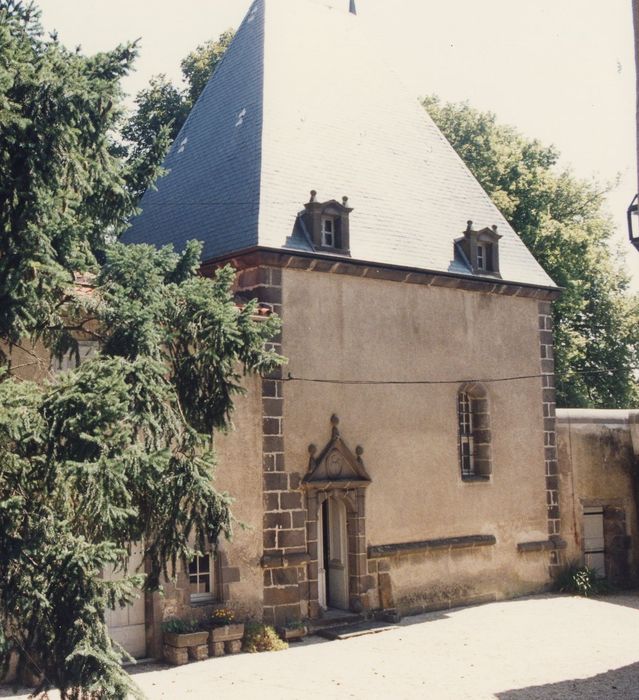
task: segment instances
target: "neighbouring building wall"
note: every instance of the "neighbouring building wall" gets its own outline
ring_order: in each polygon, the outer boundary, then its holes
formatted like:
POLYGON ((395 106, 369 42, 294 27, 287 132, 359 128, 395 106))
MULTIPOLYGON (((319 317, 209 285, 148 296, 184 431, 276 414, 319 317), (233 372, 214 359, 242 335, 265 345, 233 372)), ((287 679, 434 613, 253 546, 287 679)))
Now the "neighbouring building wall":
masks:
POLYGON ((567 544, 566 557, 568 561, 588 562, 588 546, 585 520, 590 512, 596 520, 600 516, 603 533, 603 561, 606 577, 615 585, 628 585, 637 580, 639 561, 639 537, 637 515, 637 459, 633 446, 631 426, 633 411, 621 410, 560 409, 557 413, 558 458, 560 473, 560 497, 562 505, 562 532, 567 544))
POLYGON ((249 617, 260 618, 262 613, 262 599, 263 579, 260 563, 262 552, 262 507, 261 458, 262 450, 260 377, 247 377, 244 381, 246 395, 235 398, 235 410, 232 417, 234 427, 227 434, 217 433, 215 439, 217 462, 215 485, 219 492, 227 492, 233 499, 232 512, 235 519, 232 541, 220 540, 217 556, 214 561, 215 593, 213 600, 191 601, 189 579, 180 563, 175 581, 164 583, 164 592, 147 596, 147 647, 149 656, 162 657, 162 621, 171 617, 204 618, 211 614, 213 608, 221 604, 235 610, 240 620, 249 617))
POLYGON ((288 614, 293 614, 296 600, 300 614, 317 614, 313 591, 317 559, 316 513, 307 512, 307 531, 293 520, 311 500, 299 487, 309 462, 309 443, 322 447, 330 440, 330 416, 338 415, 340 434, 352 450, 361 444, 363 463, 372 480, 364 495, 360 494, 349 538, 365 540, 365 549, 353 550, 350 565, 358 568, 359 606, 393 608, 406 612, 531 592, 549 583, 549 535, 557 535, 558 502, 548 495, 548 471, 554 463, 553 404, 540 380, 540 368, 553 357, 547 346, 549 304, 533 299, 285 268, 278 275, 284 324, 281 352, 290 360, 278 390, 283 393, 278 449, 283 450, 280 472, 266 476, 280 503, 285 496, 298 509, 265 516, 265 551, 277 556, 288 542, 292 556, 309 552, 306 567, 295 561, 298 572, 279 570, 281 585, 273 594, 271 611, 265 599, 265 615, 277 619, 278 605, 289 605, 288 614), (462 481, 458 450, 457 392, 466 379, 490 380, 503 377, 527 377, 516 381, 484 382, 490 418, 492 473, 488 480, 462 481), (286 380, 288 372, 293 378, 338 380, 334 383, 286 380), (370 380, 405 384, 351 384, 370 380), (419 379, 450 383, 410 384, 419 379), (269 549, 266 540, 268 528, 273 530, 269 549))
POLYGON ((6 356, 12 375, 22 380, 29 380, 41 383, 51 376, 50 369, 53 363, 49 352, 41 343, 35 344, 25 342, 20 345, 8 346, 4 343, 0 343, 0 351, 6 356))

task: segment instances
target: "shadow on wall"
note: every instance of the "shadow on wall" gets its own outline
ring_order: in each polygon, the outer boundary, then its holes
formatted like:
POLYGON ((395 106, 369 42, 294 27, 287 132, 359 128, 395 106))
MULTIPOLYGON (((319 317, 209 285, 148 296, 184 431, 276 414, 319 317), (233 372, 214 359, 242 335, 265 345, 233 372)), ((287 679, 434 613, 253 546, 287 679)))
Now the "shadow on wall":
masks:
POLYGON ((535 686, 496 693, 495 697, 504 700, 583 700, 587 698, 597 699, 616 698, 622 698, 626 699, 639 697, 639 662, 584 679, 575 679, 539 686, 535 686))

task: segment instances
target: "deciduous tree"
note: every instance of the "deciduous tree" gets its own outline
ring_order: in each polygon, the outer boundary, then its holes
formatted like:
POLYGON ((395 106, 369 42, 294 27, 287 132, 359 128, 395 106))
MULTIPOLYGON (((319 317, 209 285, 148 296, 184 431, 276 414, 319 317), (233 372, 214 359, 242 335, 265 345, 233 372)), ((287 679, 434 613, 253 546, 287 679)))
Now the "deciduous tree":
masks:
POLYGON ((557 401, 560 406, 585 407, 625 407, 633 405, 638 399, 635 375, 639 350, 639 310, 636 296, 629 293, 627 276, 621 259, 610 248, 614 225, 603 207, 607 187, 596 182, 579 179, 568 170, 559 168, 559 151, 536 140, 526 138, 515 129, 498 123, 494 114, 475 110, 467 104, 443 104, 435 97, 428 97, 422 102, 438 126, 553 280, 565 290, 554 306, 557 401))

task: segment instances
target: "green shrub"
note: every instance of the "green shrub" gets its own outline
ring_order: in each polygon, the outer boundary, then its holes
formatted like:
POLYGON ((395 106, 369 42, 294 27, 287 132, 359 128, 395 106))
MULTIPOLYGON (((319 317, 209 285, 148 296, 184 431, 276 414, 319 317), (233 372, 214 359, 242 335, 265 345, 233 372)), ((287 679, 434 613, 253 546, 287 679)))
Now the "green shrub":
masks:
POLYGON ((243 650, 250 653, 269 651, 276 651, 286 649, 289 645, 280 638, 273 627, 258 623, 248 623, 245 627, 245 634, 243 642, 243 650))
POLYGON ((200 631, 203 629, 199 621, 192 619, 187 620, 187 619, 172 618, 162 622, 162 630, 168 633, 185 634, 200 631))
POLYGON ((572 563, 563 568, 555 580, 555 590, 565 593, 574 593, 586 597, 593 595, 604 593, 609 591, 609 586, 606 581, 598 578, 596 570, 573 561, 572 563))

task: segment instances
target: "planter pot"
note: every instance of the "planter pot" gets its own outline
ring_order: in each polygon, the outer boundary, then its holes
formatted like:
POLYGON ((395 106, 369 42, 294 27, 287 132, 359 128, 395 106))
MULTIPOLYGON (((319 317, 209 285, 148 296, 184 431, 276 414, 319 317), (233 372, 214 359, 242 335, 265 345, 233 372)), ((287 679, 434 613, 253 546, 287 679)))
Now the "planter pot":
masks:
POLYGON ((208 635, 208 631, 200 631, 202 632, 182 633, 178 633, 164 632, 164 643, 170 646, 178 648, 193 647, 207 644, 208 635))
POLYGON ((278 635, 285 641, 289 641, 303 638, 307 635, 308 631, 306 625, 301 627, 289 628, 281 627, 277 628, 278 635))
POLYGON ((244 634, 244 623, 237 623, 219 627, 215 627, 210 630, 208 643, 209 655, 213 657, 219 657, 228 654, 235 654, 241 651, 242 642, 241 641, 244 634))
POLYGON ((209 642, 214 643, 232 641, 241 640, 244 634, 244 623, 236 623, 212 628, 209 633, 209 642))

